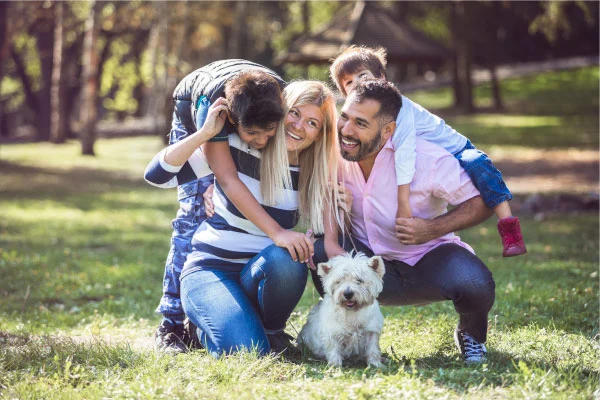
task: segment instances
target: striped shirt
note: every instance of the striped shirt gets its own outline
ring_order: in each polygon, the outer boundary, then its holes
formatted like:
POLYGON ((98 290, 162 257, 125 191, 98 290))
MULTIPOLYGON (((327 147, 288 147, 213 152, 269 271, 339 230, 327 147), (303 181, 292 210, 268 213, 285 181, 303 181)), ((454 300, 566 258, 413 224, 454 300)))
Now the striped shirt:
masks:
MULTIPOLYGON (((194 235, 192 242, 192 251, 189 255, 182 271, 181 279, 186 275, 197 270, 215 268, 222 270, 240 271, 248 261, 265 248, 273 244, 272 240, 253 223, 246 218, 242 214, 227 197, 216 180, 213 197, 215 215, 202 223, 194 235)), ((238 176, 269 215, 285 229, 292 229, 298 223, 298 194, 299 168, 290 167, 293 188, 278 190, 275 205, 265 205, 260 192, 260 151, 250 147, 235 134, 230 134, 228 139, 231 153, 238 172, 238 176)), ((148 182, 158 187, 172 187, 211 173, 199 148, 183 167, 174 167, 164 161, 164 150, 152 160, 146 171, 145 177, 148 182)))

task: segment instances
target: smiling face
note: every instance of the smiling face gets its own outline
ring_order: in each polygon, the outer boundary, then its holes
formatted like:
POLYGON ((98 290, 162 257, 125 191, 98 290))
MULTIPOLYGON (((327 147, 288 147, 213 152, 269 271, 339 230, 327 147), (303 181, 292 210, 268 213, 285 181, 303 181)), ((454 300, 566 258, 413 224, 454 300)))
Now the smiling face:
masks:
POLYGON ((366 69, 361 69, 356 72, 351 74, 344 75, 340 80, 341 86, 346 96, 351 92, 355 84, 360 80, 364 79, 383 78, 381 77, 376 77, 370 70, 366 69))
POLYGON ((286 134, 286 146, 291 158, 295 152, 296 155, 309 147, 321 138, 321 134, 323 127, 323 115, 319 106, 312 104, 305 104, 291 107, 284 120, 284 126, 286 134))
POLYGON ((375 156, 383 143, 382 131, 377 117, 380 107, 380 103, 371 99, 365 99, 360 103, 356 102, 352 93, 345 103, 341 111, 338 121, 338 138, 342 157, 349 161, 361 161, 368 157, 375 156))
POLYGON ((241 140, 247 143, 251 147, 255 149, 260 150, 264 148, 267 144, 270 138, 271 138, 275 135, 277 128, 277 124, 273 123, 272 125, 262 128, 255 126, 246 127, 242 126, 238 126, 237 132, 241 140))

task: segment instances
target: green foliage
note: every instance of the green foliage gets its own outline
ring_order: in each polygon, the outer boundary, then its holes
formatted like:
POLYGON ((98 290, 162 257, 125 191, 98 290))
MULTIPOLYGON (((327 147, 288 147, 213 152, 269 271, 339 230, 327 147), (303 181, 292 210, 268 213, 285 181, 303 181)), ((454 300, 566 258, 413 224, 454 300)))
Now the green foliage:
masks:
MULTIPOLYGON (((525 77, 505 80, 501 82, 502 97, 507 109, 506 113, 480 113, 472 115, 445 115, 445 121, 468 137, 476 144, 497 144, 502 137, 502 144, 511 145, 526 145, 546 148, 565 147, 597 147, 599 143, 598 133, 600 124, 598 115, 600 70, 597 66, 580 69, 542 73, 525 77)), ((445 114, 444 109, 452 106, 452 89, 446 88, 434 91, 407 93, 408 97, 429 109, 438 109, 441 115, 445 114)), ((475 102, 478 107, 490 107, 492 103, 490 83, 485 83, 474 88, 475 102)))

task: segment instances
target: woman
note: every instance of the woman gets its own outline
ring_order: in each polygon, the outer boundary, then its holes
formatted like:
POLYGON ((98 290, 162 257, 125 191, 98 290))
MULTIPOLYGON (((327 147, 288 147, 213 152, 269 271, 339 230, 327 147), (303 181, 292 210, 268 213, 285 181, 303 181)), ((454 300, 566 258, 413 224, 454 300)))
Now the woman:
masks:
MULTIPOLYGON (((287 320, 302 295, 307 280, 307 269, 304 263, 294 261, 287 250, 277 246, 230 202, 216 180, 213 200, 216 214, 201 225, 194 236, 192 248, 181 275, 181 296, 184 309, 188 317, 198 328, 199 337, 204 346, 215 356, 245 348, 256 349, 260 354, 284 350, 290 343, 283 331, 287 320)), ((326 208, 335 203, 338 195, 327 190, 328 182, 337 175, 335 161, 335 103, 331 92, 322 82, 300 81, 291 83, 284 89, 285 113, 283 122, 279 124, 276 137, 285 137, 287 154, 270 154, 275 148, 269 145, 261 152, 251 147, 234 134, 229 135, 230 150, 240 178, 271 217, 287 230, 297 225, 299 213, 307 226, 314 232, 323 232, 323 215, 326 208), (289 164, 289 174, 282 183, 273 179, 271 172, 277 168, 269 161, 278 159, 289 164)), ((226 110, 226 104, 219 100, 211 106, 205 127, 192 136, 199 135, 206 141, 213 131, 219 132, 220 111, 226 110)), ((201 154, 197 150, 185 170, 198 172, 202 169, 201 154)), ((168 154, 165 158, 166 167, 175 175, 178 171, 170 164, 168 154)), ((190 141, 193 150, 199 143, 190 141)))

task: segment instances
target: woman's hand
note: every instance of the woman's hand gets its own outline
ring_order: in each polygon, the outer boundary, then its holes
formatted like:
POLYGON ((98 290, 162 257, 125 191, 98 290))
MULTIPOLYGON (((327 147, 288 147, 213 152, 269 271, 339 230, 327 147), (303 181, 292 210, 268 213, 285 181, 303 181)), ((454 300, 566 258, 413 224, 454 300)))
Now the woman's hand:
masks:
POLYGON ((303 233, 296 232, 283 229, 280 229, 274 236, 272 239, 275 245, 287 249, 294 261, 307 262, 314 254, 314 249, 313 242, 310 237, 303 233))
POLYGON ((206 190, 203 195, 203 199, 205 211, 207 218, 211 218, 215 213, 214 208, 214 204, 212 199, 213 197, 214 184, 211 184, 206 190))
POLYGON ((220 97, 209 107, 207 116, 205 121, 203 125, 199 130, 204 134, 211 138, 217 135, 223 128, 225 122, 228 116, 228 110, 227 101, 224 97, 220 97))

